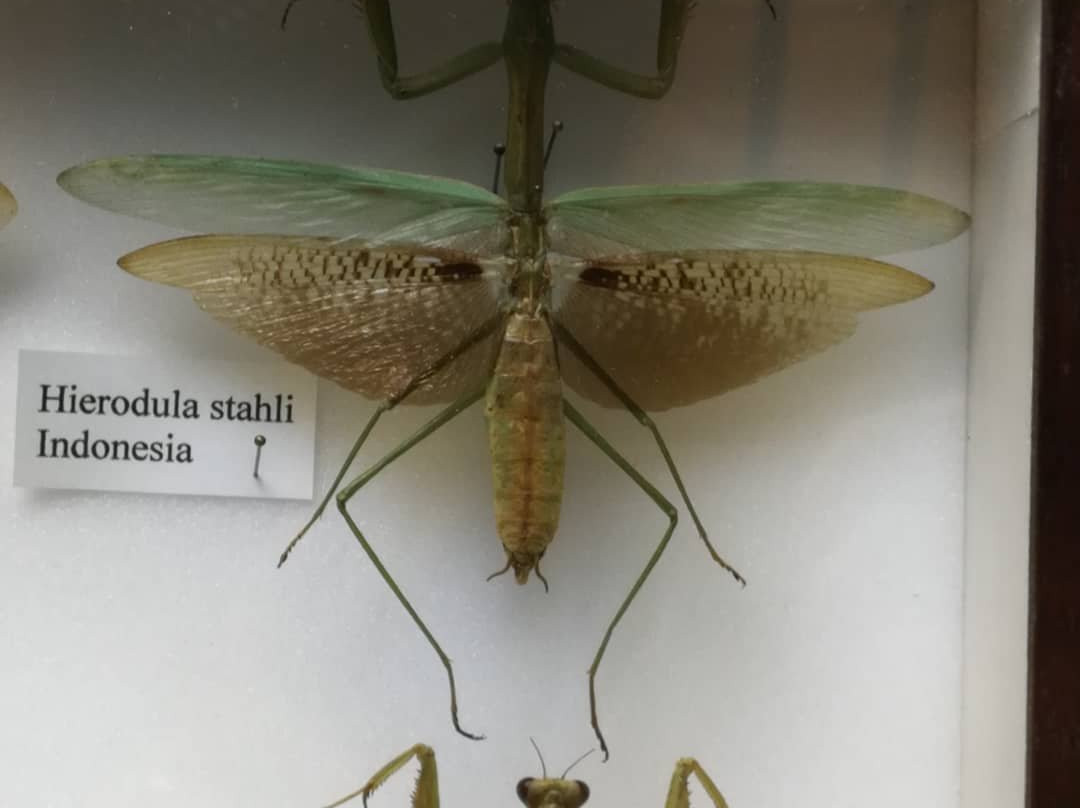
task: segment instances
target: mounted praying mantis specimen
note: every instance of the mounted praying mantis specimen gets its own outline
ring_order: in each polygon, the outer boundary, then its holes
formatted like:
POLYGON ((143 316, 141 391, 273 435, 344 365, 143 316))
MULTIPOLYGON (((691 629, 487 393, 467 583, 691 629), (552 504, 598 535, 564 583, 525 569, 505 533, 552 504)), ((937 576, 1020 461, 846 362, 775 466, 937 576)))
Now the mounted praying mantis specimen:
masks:
POLYGON ((523 584, 541 560, 557 529, 563 485, 565 417, 650 496, 668 520, 661 539, 609 623, 588 671, 591 724, 606 755, 596 707, 595 677, 614 630, 662 554, 677 523, 678 511, 562 396, 564 384, 593 402, 627 408, 654 438, 684 504, 713 560, 743 581, 711 544, 650 412, 686 405, 744 385, 839 342, 854 332, 857 313, 924 295, 933 285, 913 272, 866 258, 945 242, 967 228, 966 214, 928 197, 892 189, 838 184, 773 182, 589 188, 543 202, 545 85, 551 62, 614 89, 649 99, 664 95, 672 81, 691 0, 662 0, 655 76, 631 74, 555 40, 549 0, 510 0, 503 42, 478 45, 428 73, 400 75, 388 0, 367 0, 365 14, 384 86, 397 98, 410 98, 441 88, 504 59, 509 82, 504 198, 469 183, 412 174, 282 161, 206 156, 136 156, 98 160, 67 170, 57 180, 68 192, 99 207, 200 232, 226 233, 184 238, 147 247, 120 258, 120 266, 140 277, 189 289, 201 308, 319 375, 381 402, 355 442, 316 512, 281 555, 281 564, 337 492, 337 506, 357 541, 440 658, 448 677, 453 725, 471 739, 459 722, 452 662, 355 523, 347 506, 354 495, 384 468, 478 400, 485 399, 494 482, 496 528, 505 549, 505 570, 523 584), (447 405, 439 414, 355 479, 340 487, 348 469, 382 414, 403 402, 447 405))
POLYGON ((15 199, 7 187, 0 183, 0 228, 4 227, 15 215, 17 211, 17 204, 15 199))
MULTIPOLYGON (((390 761, 375 773, 363 787, 324 807, 336 808, 359 796, 366 807, 369 796, 396 772, 414 758, 420 762, 420 768, 412 798, 412 808, 439 808, 438 774, 433 749, 423 744, 416 744, 390 761)), ((569 769, 559 778, 548 778, 541 756, 542 774, 540 778, 524 778, 518 782, 516 789, 517 796, 527 808, 580 808, 588 799, 591 791, 583 781, 565 779, 569 769)), ((691 775, 695 776, 716 808, 727 808, 727 804, 719 790, 700 764, 694 758, 681 758, 676 762, 664 808, 689 808, 689 780, 691 775)))

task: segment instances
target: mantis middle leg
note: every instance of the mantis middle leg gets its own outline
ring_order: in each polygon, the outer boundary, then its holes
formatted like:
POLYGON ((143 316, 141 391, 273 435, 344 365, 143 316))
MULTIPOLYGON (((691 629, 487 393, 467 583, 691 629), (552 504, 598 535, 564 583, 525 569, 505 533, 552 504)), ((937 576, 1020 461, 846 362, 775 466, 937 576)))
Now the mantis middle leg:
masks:
POLYGON ((657 42, 656 75, 642 75, 616 67, 592 56, 580 49, 563 43, 556 44, 552 60, 567 69, 611 89, 646 99, 658 99, 666 94, 674 80, 678 55, 693 0, 664 0, 661 11, 657 42))
POLYGON ((503 50, 500 42, 488 42, 471 48, 431 70, 407 76, 399 74, 395 34, 388 0, 365 0, 364 11, 370 36, 376 51, 380 76, 384 87, 393 98, 405 100, 421 96, 457 82, 498 62, 502 58, 503 50))
MULTIPOLYGON (((552 60, 563 67, 613 90, 646 99, 659 99, 665 95, 674 81, 678 56, 683 37, 695 0, 663 0, 657 40, 656 75, 644 75, 613 66, 576 47, 561 42, 556 44, 552 60)), ((763 0, 775 20, 776 12, 771 0, 763 0)))

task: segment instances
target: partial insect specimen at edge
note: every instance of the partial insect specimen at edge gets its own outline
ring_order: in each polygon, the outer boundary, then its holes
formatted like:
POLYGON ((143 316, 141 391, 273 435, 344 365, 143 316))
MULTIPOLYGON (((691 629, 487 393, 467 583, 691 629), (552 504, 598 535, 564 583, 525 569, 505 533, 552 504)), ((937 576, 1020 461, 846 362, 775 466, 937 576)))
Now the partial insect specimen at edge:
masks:
POLYGON ((0 183, 0 228, 4 227, 15 215, 17 211, 17 204, 15 199, 7 187, 0 183))
MULTIPOLYGON (((363 787, 328 805, 324 808, 336 808, 359 796, 366 807, 371 795, 396 772, 414 758, 419 761, 420 767, 412 797, 412 808, 439 808, 440 803, 436 762, 433 749, 423 744, 416 744, 389 762, 373 775, 363 787)), ((540 778, 527 777, 520 780, 516 787, 517 796, 526 808, 580 808, 590 797, 589 787, 582 781, 565 779, 569 769, 559 778, 548 778, 541 758, 543 772, 540 778)), ((690 808, 689 783, 691 775, 695 776, 715 808, 729 808, 718 788, 700 764, 694 758, 680 758, 675 765, 664 808, 690 808)))
POLYGON ((807 182, 771 182, 591 188, 542 201, 544 81, 551 61, 617 89, 654 98, 671 82, 688 3, 663 0, 656 78, 635 77, 555 42, 547 0, 510 0, 505 39, 467 52, 443 68, 412 78, 399 76, 388 4, 369 0, 366 15, 385 84, 397 95, 408 98, 452 82, 505 56, 510 85, 504 198, 465 182, 396 172, 279 161, 201 156, 139 156, 95 161, 63 172, 58 181, 70 193, 99 207, 193 230, 224 233, 156 244, 121 258, 121 266, 140 277, 189 289, 202 308, 286 357, 349 389, 381 401, 311 519, 281 556, 282 562, 337 492, 337 507, 373 564, 434 649, 448 674, 454 728, 472 738, 459 724, 453 668, 449 659, 347 510, 350 499, 381 470, 473 403, 485 399, 494 480, 496 527, 505 549, 505 567, 522 584, 538 566, 557 529, 563 484, 565 416, 643 490, 668 520, 663 536, 607 627, 588 671, 591 724, 606 754, 597 716, 595 676, 614 630, 660 557, 677 523, 678 512, 562 395, 563 384, 597 404, 626 407, 652 435, 710 557, 742 580, 710 543, 671 456, 648 412, 690 404, 753 381, 833 345, 853 333, 858 312, 918 297, 933 285, 910 271, 866 258, 946 242, 968 226, 964 213, 928 197, 892 189, 807 182), (339 490, 350 465, 382 414, 405 402, 447 405, 419 431, 339 490))

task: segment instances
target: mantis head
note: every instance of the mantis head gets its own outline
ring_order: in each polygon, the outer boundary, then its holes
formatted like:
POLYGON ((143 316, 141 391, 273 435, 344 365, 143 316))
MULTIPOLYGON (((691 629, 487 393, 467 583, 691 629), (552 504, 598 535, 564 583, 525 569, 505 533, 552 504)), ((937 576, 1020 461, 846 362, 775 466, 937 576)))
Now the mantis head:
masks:
POLYGON ((519 781, 516 791, 521 802, 529 808, 578 808, 586 802, 590 792, 588 786, 582 781, 551 778, 535 778, 529 777, 519 781))

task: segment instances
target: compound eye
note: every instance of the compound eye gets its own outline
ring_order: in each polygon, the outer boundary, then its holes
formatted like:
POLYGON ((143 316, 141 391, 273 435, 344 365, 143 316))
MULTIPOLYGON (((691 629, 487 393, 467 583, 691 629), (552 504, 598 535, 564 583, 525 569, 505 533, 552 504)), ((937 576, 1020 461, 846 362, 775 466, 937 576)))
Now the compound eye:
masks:
POLYGON ((528 790, 531 783, 533 782, 534 778, 528 777, 520 780, 516 787, 516 792, 519 799, 522 803, 527 804, 528 790))
POLYGON ((574 781, 578 786, 582 795, 581 804, 584 804, 589 798, 590 794, 590 790, 588 786, 585 782, 578 780, 574 781))

